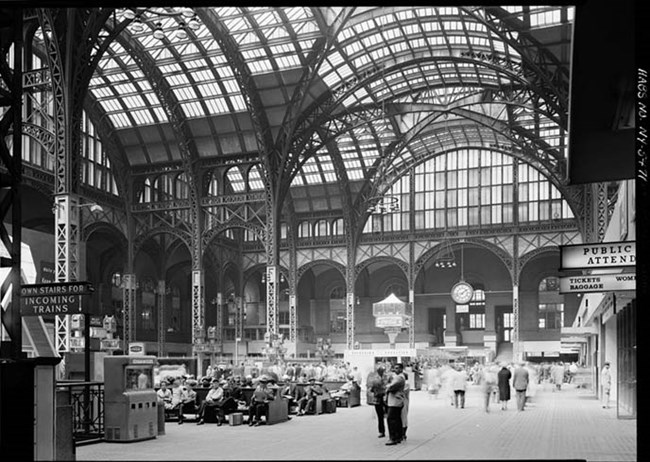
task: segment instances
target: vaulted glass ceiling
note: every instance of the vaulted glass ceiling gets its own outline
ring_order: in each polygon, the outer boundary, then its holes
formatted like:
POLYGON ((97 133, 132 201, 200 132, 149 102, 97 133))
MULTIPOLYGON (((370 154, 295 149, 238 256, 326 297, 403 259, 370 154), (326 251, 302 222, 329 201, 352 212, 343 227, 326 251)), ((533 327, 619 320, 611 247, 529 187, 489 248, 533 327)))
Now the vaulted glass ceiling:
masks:
MULTIPOLYGON (((270 148, 259 145, 259 129, 267 130, 276 143, 293 120, 305 122, 290 136, 306 136, 310 147, 298 152, 279 152, 283 159, 295 159, 300 168, 288 173, 292 188, 348 181, 355 192, 366 182, 376 183, 436 155, 453 149, 488 148, 535 160, 550 174, 561 180, 564 167, 572 6, 508 6, 504 7, 332 7, 205 7, 189 9, 198 18, 198 27, 183 38, 168 33, 162 41, 153 37, 157 22, 164 29, 175 30, 184 19, 183 8, 138 8, 145 28, 137 32, 130 23, 108 47, 90 83, 88 102, 107 120, 125 159, 133 169, 159 163, 182 166, 179 134, 192 138, 199 160, 255 154, 270 148), (299 85, 304 91, 296 97, 295 92, 299 85)), ((129 19, 123 8, 105 24, 108 32, 129 19)), ((243 179, 232 173, 230 190, 243 191, 243 179)), ((262 178, 255 169, 253 190, 261 188, 262 178)))

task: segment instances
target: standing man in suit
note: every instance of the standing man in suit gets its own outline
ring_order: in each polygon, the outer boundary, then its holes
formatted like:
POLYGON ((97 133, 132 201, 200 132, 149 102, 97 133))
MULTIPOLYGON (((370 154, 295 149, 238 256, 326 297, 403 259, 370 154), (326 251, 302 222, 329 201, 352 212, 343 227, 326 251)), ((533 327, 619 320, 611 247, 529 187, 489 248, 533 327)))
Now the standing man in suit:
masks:
POLYGON ((384 444, 388 445, 396 445, 402 441, 403 433, 403 428, 401 415, 405 397, 404 395, 405 381, 400 364, 393 367, 393 373, 387 386, 387 420, 389 435, 389 441, 384 444))
POLYGON ((529 380, 529 375, 527 370, 523 366, 525 365, 522 363, 518 363, 517 367, 514 372, 513 377, 513 386, 516 392, 517 407, 518 411, 523 411, 525 406, 526 395, 526 391, 528 386, 529 380))

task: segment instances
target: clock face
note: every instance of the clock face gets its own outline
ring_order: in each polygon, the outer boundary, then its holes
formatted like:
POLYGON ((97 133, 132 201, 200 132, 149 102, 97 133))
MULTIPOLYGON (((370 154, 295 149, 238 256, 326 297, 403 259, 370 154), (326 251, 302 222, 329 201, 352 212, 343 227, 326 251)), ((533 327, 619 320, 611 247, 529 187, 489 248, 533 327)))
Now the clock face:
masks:
POLYGON ((452 287, 451 294, 452 299, 458 304, 465 304, 469 302, 472 298, 473 294, 473 289, 471 285, 467 282, 461 281, 456 284, 452 287))

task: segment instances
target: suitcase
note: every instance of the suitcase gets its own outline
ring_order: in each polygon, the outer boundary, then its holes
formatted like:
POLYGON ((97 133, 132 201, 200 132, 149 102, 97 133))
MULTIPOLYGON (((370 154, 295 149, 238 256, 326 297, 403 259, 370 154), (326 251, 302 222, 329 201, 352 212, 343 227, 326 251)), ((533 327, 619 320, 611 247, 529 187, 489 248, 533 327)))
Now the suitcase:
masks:
POLYGON ((232 426, 242 425, 243 421, 243 414, 239 412, 235 413, 231 413, 229 416, 229 425, 232 426))
POLYGON ((323 412, 326 413, 335 413, 337 408, 335 399, 327 399, 327 400, 323 402, 323 412))

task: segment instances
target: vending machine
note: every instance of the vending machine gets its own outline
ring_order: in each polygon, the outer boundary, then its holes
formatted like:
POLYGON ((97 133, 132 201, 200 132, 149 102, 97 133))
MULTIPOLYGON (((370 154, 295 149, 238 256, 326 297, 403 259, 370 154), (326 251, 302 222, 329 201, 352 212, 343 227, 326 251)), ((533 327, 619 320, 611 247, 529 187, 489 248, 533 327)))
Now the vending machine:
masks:
POLYGON ((153 384, 153 369, 155 361, 155 356, 128 356, 105 356, 104 361, 104 384, 105 440, 115 442, 129 442, 155 438, 158 431, 158 424, 157 397, 153 384))

